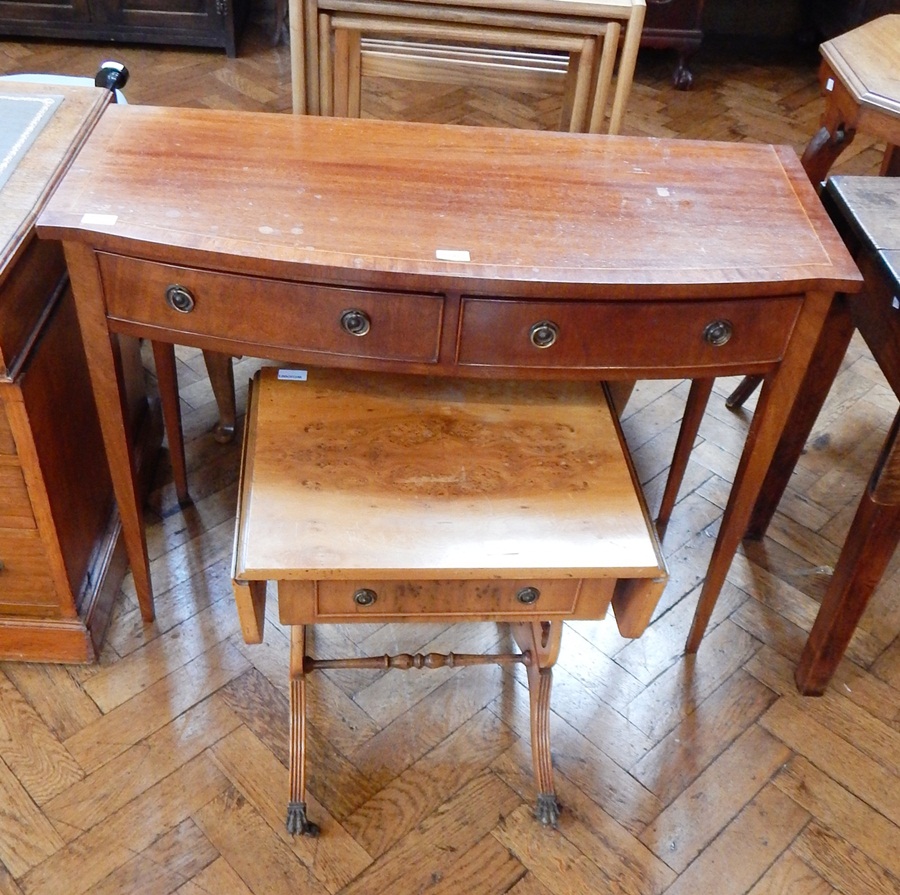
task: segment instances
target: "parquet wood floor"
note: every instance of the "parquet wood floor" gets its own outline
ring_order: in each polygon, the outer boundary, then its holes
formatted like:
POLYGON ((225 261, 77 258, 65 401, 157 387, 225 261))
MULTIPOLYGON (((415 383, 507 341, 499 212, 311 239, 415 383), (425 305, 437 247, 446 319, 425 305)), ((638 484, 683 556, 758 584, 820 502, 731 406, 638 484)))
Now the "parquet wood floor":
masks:
MULTIPOLYGON (((626 895, 898 895, 900 883, 900 561, 892 565, 826 697, 808 700, 795 694, 791 674, 864 482, 897 403, 863 345, 856 340, 768 537, 739 555, 698 656, 685 659, 682 647, 751 409, 730 414, 721 401, 734 382, 718 382, 665 543, 672 576, 652 626, 640 641, 622 641, 612 621, 572 624, 565 633, 553 695, 553 756, 564 810, 558 832, 541 830, 532 819, 527 695, 521 674, 487 667, 400 673, 349 671, 320 674, 311 685, 311 813, 324 831, 318 840, 290 839, 282 827, 287 781, 287 638, 271 618, 265 645, 246 647, 240 636, 228 580, 239 448, 215 444, 209 432, 216 415, 201 359, 192 350, 178 352, 194 506, 179 510, 164 461, 147 514, 159 619, 143 626, 128 579, 97 667, 0 664, 0 894, 19 895, 364 893, 626 895)), ((819 113, 814 54, 752 56, 749 48, 709 45, 695 58, 696 89, 680 94, 669 87, 670 58, 643 52, 625 131, 653 135, 805 144, 819 113)), ((0 42, 0 70, 91 74, 103 57, 121 58, 132 71, 129 102, 287 111, 290 105, 288 52, 270 44, 265 9, 248 27, 235 61, 215 52, 18 41, 0 42)), ((365 114, 551 127, 559 97, 379 81, 366 84, 365 114)), ((684 382, 640 383, 623 421, 652 508, 657 503, 687 389, 684 382)), ((429 626, 322 627, 315 633, 317 653, 478 650, 506 642, 504 630, 488 625, 453 629, 429 626)), ((874 173, 880 149, 860 136, 840 170, 874 173)), ((243 384, 258 362, 244 358, 236 370, 243 384)))

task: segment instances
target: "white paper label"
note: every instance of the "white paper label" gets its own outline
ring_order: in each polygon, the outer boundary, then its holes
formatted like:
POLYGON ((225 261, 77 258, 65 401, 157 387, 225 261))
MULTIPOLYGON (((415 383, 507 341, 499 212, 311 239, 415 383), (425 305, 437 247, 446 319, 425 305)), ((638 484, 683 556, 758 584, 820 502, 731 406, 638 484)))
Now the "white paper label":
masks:
POLYGON ((438 249, 435 253, 436 260, 462 262, 470 262, 470 255, 469 251, 465 250, 438 249))
POLYGON ((81 224, 91 226, 111 226, 116 224, 117 220, 117 215, 111 214, 87 213, 82 216, 81 224))
POLYGON ((307 381, 307 371, 298 369, 279 369, 277 375, 277 379, 282 380, 303 381, 307 381))

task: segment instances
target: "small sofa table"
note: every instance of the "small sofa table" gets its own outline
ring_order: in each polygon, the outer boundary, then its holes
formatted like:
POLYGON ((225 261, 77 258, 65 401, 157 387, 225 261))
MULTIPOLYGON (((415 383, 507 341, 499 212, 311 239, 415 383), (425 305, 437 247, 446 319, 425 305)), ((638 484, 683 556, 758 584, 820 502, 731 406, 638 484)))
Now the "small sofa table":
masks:
MULTIPOLYGON (((174 344, 318 367, 468 378, 623 380, 761 374, 766 380, 737 469, 700 598, 699 622, 705 625, 737 549, 835 292, 857 291, 861 276, 790 147, 639 138, 128 105, 108 108, 37 223, 39 235, 63 240, 137 594, 145 620, 153 620, 153 592, 131 441, 122 404, 119 340, 123 334, 151 339, 174 370, 174 344)), ((184 449, 169 413, 166 428, 173 454, 184 449)))
MULTIPOLYGON (((900 397, 900 178, 840 176, 828 179, 823 198, 843 232, 866 280, 863 293, 838 296, 828 317, 802 387, 803 401, 798 402, 777 450, 773 464, 752 514, 749 530, 753 536, 761 536, 766 529, 833 382, 855 329, 861 333, 894 392, 900 397)), ((900 416, 898 412, 877 461, 845 541, 832 578, 795 672, 799 691, 809 696, 823 693, 842 658, 855 629, 900 540, 900 416)))
POLYGON ((536 815, 543 824, 555 825, 558 817, 549 745, 549 708, 552 667, 558 655, 563 619, 602 619, 611 600, 621 632, 630 638, 642 634, 665 583, 665 565, 602 383, 532 382, 397 376, 362 377, 345 371, 265 368, 256 376, 248 402, 232 578, 245 641, 262 640, 267 581, 277 581, 280 622, 291 627, 291 723, 289 832, 317 834, 306 813, 305 687, 307 674, 316 668, 413 668, 520 662, 526 666, 530 693, 532 753, 538 792, 536 815), (521 653, 493 655, 440 654, 318 659, 307 656, 305 626, 317 623, 423 622, 509 621, 521 653))

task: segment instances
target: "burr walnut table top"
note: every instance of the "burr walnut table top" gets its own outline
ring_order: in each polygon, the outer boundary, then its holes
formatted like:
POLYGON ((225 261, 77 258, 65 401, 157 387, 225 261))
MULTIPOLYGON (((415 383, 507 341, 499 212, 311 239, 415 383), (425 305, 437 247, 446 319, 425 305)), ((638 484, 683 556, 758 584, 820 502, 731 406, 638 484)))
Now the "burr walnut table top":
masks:
POLYGON ((346 371, 313 369, 297 380, 298 371, 269 368, 261 370, 250 410, 236 551, 236 577, 251 579, 377 578, 658 577, 664 574, 654 537, 602 385, 598 383, 497 381, 381 375, 363 377, 346 371))

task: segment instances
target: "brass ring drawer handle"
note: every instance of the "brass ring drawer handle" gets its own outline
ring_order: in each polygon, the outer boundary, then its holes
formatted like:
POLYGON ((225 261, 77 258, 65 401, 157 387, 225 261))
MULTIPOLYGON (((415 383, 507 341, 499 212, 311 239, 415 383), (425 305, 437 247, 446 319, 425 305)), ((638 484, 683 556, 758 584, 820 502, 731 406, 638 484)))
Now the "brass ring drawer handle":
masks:
POLYGON ((528 586, 519 590, 516 595, 516 598, 518 602, 524 605, 531 605, 537 602, 540 595, 540 592, 538 588, 532 586, 528 586))
POLYGON ((340 325, 343 330, 350 335, 361 337, 366 335, 369 331, 371 327, 371 319, 365 311, 357 309, 348 309, 342 312, 340 319, 340 325))
POLYGON ((374 605, 377 599, 377 594, 374 590, 367 588, 361 588, 354 593, 353 598, 356 605, 363 607, 374 605))
POLYGON ((178 284, 171 284, 166 290, 165 295, 166 301, 170 308, 180 313, 188 314, 194 309, 195 301, 190 291, 186 288, 178 284))
POLYGON ((703 332, 703 337, 706 342, 714 347, 720 347, 726 344, 731 338, 733 334, 733 324, 727 320, 715 320, 707 324, 703 332))
POLYGON ((529 331, 529 338, 532 345, 537 348, 544 349, 551 347, 556 342, 559 335, 559 328, 557 324, 548 320, 542 320, 532 325, 529 331))

